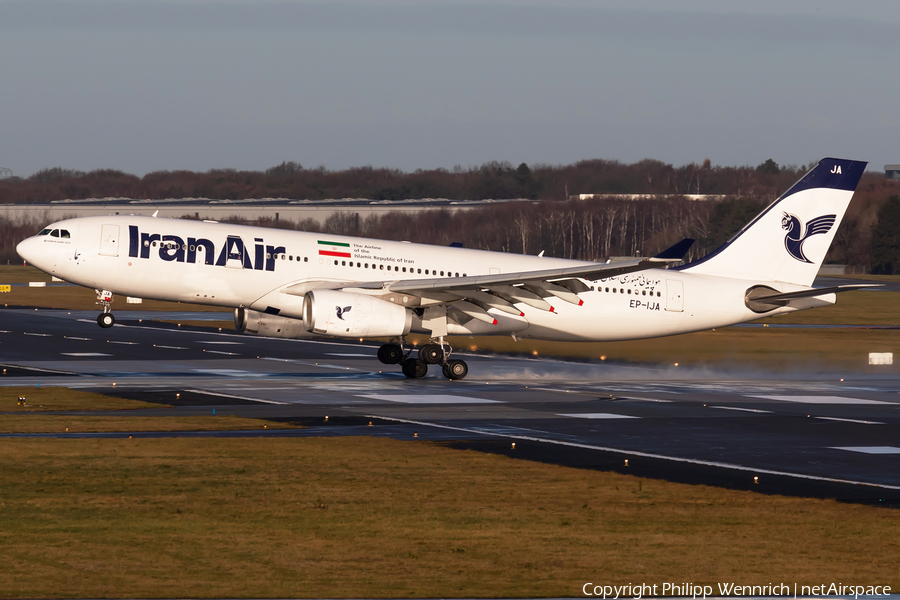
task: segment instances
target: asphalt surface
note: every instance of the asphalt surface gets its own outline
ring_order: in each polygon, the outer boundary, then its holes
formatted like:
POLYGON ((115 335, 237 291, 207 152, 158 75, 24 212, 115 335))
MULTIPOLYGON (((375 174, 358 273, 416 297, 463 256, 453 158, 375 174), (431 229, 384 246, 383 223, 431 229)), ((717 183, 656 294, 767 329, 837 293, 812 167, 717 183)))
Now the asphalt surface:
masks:
MULTIPOLYGON (((447 445, 590 469, 614 470, 649 477, 811 497, 827 497, 900 506, 900 371, 893 365, 880 374, 718 372, 671 367, 645 367, 459 354, 470 366, 468 379, 448 382, 434 367, 425 379, 408 380, 395 368, 378 363, 374 345, 314 340, 282 340, 227 333, 172 328, 136 319, 149 316, 119 312, 115 328, 99 329, 94 312, 0 309, 0 386, 57 385, 170 404, 171 408, 142 411, 147 415, 231 414, 303 424, 303 429, 224 432, 65 434, 69 437, 205 437, 368 435, 436 441, 447 445)), ((43 437, 17 434, 2 437, 43 437)))

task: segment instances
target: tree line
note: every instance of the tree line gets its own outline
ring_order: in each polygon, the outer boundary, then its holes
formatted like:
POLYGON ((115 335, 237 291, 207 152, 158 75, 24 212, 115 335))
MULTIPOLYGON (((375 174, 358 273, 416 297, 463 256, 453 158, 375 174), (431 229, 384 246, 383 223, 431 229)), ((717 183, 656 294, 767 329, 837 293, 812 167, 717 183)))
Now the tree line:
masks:
POLYGON ((294 162, 285 162, 264 171, 242 171, 231 169, 217 169, 204 172, 178 171, 156 171, 140 177, 119 171, 105 169, 88 172, 59 168, 44 169, 26 178, 11 177, 0 181, 0 203, 32 203, 68 199, 122 197, 137 199, 194 198, 236 199, 271 197, 297 199, 364 198, 379 200, 398 200, 412 198, 485 199, 522 198, 563 201, 576 194, 721 194, 752 197, 771 197, 787 188, 807 167, 781 167, 770 160, 756 167, 733 167, 713 166, 709 160, 677 167, 655 160, 645 160, 632 164, 600 159, 580 161, 570 165, 522 164, 515 167, 510 163, 494 161, 470 168, 437 169, 406 172, 396 169, 363 167, 332 171, 321 167, 308 169, 294 162))

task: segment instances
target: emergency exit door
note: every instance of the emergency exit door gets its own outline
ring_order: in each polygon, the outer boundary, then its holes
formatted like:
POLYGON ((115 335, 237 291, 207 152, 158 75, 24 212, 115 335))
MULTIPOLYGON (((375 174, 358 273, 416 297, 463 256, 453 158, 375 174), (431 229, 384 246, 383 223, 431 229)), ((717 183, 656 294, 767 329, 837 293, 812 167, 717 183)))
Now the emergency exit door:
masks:
POLYGON ((117 225, 102 225, 101 232, 101 238, 99 254, 107 256, 118 256, 119 233, 120 227, 117 225))
POLYGON ((683 312, 684 303, 683 292, 683 282, 679 280, 666 280, 666 288, 667 292, 666 305, 666 311, 683 312))

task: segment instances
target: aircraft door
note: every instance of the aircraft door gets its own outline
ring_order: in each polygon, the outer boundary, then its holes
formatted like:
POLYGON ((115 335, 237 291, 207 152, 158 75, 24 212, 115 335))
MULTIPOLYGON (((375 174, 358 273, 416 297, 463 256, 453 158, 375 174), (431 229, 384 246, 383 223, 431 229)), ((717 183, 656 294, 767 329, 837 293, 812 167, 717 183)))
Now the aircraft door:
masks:
POLYGON ((109 256, 118 256, 119 233, 120 227, 117 225, 111 225, 103 224, 101 230, 101 237, 99 253, 100 255, 109 256))
POLYGON ((679 280, 666 280, 666 288, 667 292, 666 305, 666 310, 674 312, 683 312, 684 303, 683 292, 683 282, 679 280))

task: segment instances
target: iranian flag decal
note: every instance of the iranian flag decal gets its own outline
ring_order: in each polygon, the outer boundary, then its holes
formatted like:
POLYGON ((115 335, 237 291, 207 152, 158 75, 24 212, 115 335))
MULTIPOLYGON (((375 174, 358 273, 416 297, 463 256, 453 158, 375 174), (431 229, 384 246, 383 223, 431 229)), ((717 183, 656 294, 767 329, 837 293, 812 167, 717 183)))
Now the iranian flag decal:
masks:
POLYGON ((318 243, 319 251, 319 255, 327 256, 351 258, 351 253, 349 252, 350 244, 346 243, 327 241, 319 240, 318 243))

